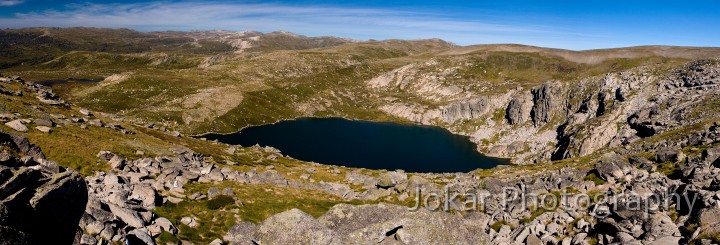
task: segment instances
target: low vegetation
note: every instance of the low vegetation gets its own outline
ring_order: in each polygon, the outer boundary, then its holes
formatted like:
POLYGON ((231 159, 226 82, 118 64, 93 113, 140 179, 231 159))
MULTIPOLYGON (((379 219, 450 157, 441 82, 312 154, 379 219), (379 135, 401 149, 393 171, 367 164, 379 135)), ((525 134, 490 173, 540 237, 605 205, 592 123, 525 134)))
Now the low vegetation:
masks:
POLYGON ((605 181, 600 178, 594 173, 590 173, 582 179, 585 181, 590 181, 594 183, 596 185, 602 185, 606 183, 605 181))
POLYGON ((223 189, 228 186, 234 190, 235 196, 219 196, 211 200, 191 201, 184 201, 177 204, 168 203, 153 210, 159 215, 168 218, 175 224, 183 224, 179 221, 184 217, 196 217, 200 226, 193 228, 186 225, 180 225, 180 233, 177 238, 184 240, 199 241, 207 243, 218 237, 222 237, 236 222, 245 221, 259 223, 273 215, 293 208, 297 208, 317 218, 337 203, 364 204, 359 201, 347 202, 335 196, 316 191, 270 185, 245 185, 229 182, 223 182, 219 185, 198 183, 186 187, 188 193, 198 192, 206 194, 209 187, 216 187, 223 189), (234 198, 238 199, 243 204, 238 204, 234 198))

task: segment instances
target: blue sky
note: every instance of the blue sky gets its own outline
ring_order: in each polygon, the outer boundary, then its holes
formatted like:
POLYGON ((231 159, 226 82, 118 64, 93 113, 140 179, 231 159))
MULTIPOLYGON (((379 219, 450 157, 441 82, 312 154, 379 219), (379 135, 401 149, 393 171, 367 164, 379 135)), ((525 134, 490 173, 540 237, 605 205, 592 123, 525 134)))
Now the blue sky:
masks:
POLYGON ((455 1, 451 3, 418 0, 414 1, 238 1, 90 1, 0 0, 0 28, 12 28, 46 26, 60 27, 83 26, 129 28, 145 31, 174 30, 200 30, 221 29, 237 31, 254 30, 265 32, 283 30, 309 36, 329 35, 359 39, 406 39, 439 38, 462 45, 497 43, 512 43, 577 50, 645 45, 720 46, 720 1, 612 1, 571 1, 495 0, 455 1))

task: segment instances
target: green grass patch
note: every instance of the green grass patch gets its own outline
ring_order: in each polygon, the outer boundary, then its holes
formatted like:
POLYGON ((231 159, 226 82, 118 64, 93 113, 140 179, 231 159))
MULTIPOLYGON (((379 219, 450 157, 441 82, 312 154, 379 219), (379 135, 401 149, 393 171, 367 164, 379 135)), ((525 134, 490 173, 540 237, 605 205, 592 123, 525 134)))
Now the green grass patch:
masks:
POLYGON ((594 183, 598 186, 606 183, 607 182, 598 177, 595 173, 590 173, 584 177, 583 180, 586 181, 590 181, 594 183))
POLYGON ((504 220, 500 220, 490 225, 491 226, 489 227, 497 232, 503 227, 501 226, 508 225, 508 223, 504 220))
POLYGON ((224 207, 234 204, 234 200, 232 196, 223 195, 219 195, 212 199, 207 201, 205 204, 208 209, 213 210, 217 210, 224 207))
POLYGON ((504 119, 506 115, 506 111, 505 108, 498 108, 493 111, 492 120, 497 121, 495 122, 500 122, 504 119))
POLYGON ((179 242, 178 238, 175 237, 175 236, 168 232, 166 231, 161 232, 156 239, 157 242, 158 240, 158 244, 162 244, 175 243, 179 242))
POLYGON ((677 174, 680 170, 680 165, 679 163, 671 162, 667 161, 669 162, 664 162, 657 165, 657 171, 667 176, 672 176, 677 174))
POLYGON ((697 239, 707 239, 711 240, 715 243, 716 243, 720 242, 720 234, 700 234, 697 239))
POLYGON ((532 222, 534 220, 541 215, 549 211, 543 208, 530 207, 530 215, 529 217, 525 217, 520 219, 520 222, 524 224, 532 222))

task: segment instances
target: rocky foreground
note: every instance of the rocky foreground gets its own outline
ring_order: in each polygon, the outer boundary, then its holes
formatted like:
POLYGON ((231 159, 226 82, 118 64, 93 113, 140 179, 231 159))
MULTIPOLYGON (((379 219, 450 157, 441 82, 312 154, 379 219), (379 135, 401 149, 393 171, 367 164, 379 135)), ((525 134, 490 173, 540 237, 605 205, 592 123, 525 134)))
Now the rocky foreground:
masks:
MULTIPOLYGON (((646 113, 632 112, 628 124, 635 132, 656 130, 650 136, 638 137, 617 147, 595 151, 582 158, 571 158, 559 163, 533 168, 512 166, 472 173, 418 174, 399 171, 369 171, 306 163, 287 171, 282 162, 288 159, 275 149, 224 145, 225 153, 232 155, 258 155, 265 164, 226 161, 195 152, 185 147, 173 147, 168 154, 154 154, 143 157, 127 157, 117 152, 99 151, 96 158, 110 168, 85 177, 45 157, 42 151, 21 134, 34 130, 53 135, 53 131, 71 127, 84 128, 93 127, 107 128, 128 135, 136 133, 118 124, 102 121, 89 111, 73 108, 47 88, 15 78, 2 78, 0 92, 7 98, 31 98, 40 104, 31 106, 40 111, 48 110, 44 106, 63 109, 76 116, 34 117, 18 112, 0 115, 6 131, 0 135, 0 244, 108 244, 118 242, 133 244, 179 243, 191 245, 193 241, 163 238, 178 236, 208 222, 215 223, 224 221, 192 213, 179 219, 160 216, 157 211, 163 207, 201 200, 223 202, 235 213, 249 206, 236 193, 252 186, 272 186, 321 192, 348 202, 357 201, 367 204, 336 204, 321 216, 313 216, 298 208, 281 211, 260 222, 252 222, 236 217, 232 221, 235 225, 221 236, 211 237, 213 244, 593 244, 717 244, 720 238, 720 124, 715 121, 693 121, 693 127, 681 127, 672 117, 656 116, 673 108, 685 108, 684 104, 672 104, 674 98, 699 91, 716 91, 714 75, 692 76, 686 82, 691 84, 674 87, 674 96, 656 99, 666 104, 646 113), (209 186, 201 192, 187 187, 198 184, 209 186), (333 181, 316 180, 326 175, 333 177, 333 181), (414 210, 417 199, 420 207, 414 210), (674 121, 671 128, 666 121, 674 121)), ((705 63, 696 63, 695 74, 716 70, 705 63)), ((147 125, 151 129, 175 137, 183 137, 178 133, 147 125)), ((701 97, 691 97, 689 103, 701 97)))
POLYGON ((72 242, 77 234, 83 232, 78 225, 88 199, 87 187, 83 178, 75 171, 58 166, 55 162, 46 160, 40 149, 30 144, 26 138, 18 135, 10 135, 0 132, 0 184, 0 232, 1 244, 46 244, 59 243, 68 244, 72 242))
MULTIPOLYGON (((683 161, 676 180, 657 172, 653 161, 639 157, 631 157, 629 161, 618 153, 607 153, 600 158, 595 169, 584 171, 565 169, 537 174, 531 178, 510 179, 487 178, 479 180, 468 174, 415 174, 409 178, 403 172, 389 172, 377 178, 350 172, 344 173, 347 180, 363 182, 368 190, 358 194, 342 183, 305 184, 288 180, 275 170, 240 172, 206 161, 202 155, 180 149, 177 155, 128 160, 108 152, 102 152, 97 156, 111 163, 112 170, 82 179, 78 174, 45 159, 40 150, 20 135, 2 133, 2 176, 2 233, 6 244, 42 244, 47 239, 84 244, 102 244, 112 241, 129 241, 134 244, 155 244, 154 237, 164 232, 175 234, 183 231, 166 219, 151 212, 156 205, 188 199, 216 198, 221 195, 232 196, 233 189, 211 189, 206 193, 185 193, 182 185, 192 182, 211 182, 232 181, 247 185, 267 183, 304 188, 316 188, 349 199, 376 199, 396 195, 413 198, 419 189, 423 193, 442 193, 442 187, 453 193, 478 193, 487 196, 482 210, 452 210, 445 212, 422 207, 416 211, 404 206, 385 204, 353 205, 339 204, 317 219, 295 208, 275 215, 259 224, 240 222, 214 244, 277 244, 300 243, 323 244, 428 244, 442 242, 457 244, 491 243, 496 244, 583 244, 587 243, 658 244, 677 244, 692 241, 702 244, 712 244, 712 235, 720 232, 720 147, 707 148, 698 156, 685 156, 682 152, 670 150, 659 151, 655 161, 683 161), (522 207, 518 199, 509 198, 502 192, 505 187, 522 187, 527 195, 572 190, 573 195, 592 192, 607 192, 606 200, 593 204, 586 210, 570 205, 538 212, 522 207), (645 209, 627 209, 622 194, 636 193, 645 209), (675 194, 695 198, 693 205, 671 198, 668 206, 657 201, 675 194), (589 172, 598 175, 605 183, 600 184, 585 180, 589 172), (438 178, 448 182, 444 186, 436 185, 438 178), (608 202, 615 197, 622 197, 617 202, 608 202)), ((717 143, 720 138, 720 125, 716 124, 696 134, 698 142, 717 143)), ((181 221, 191 227, 196 218, 191 216, 181 221)), ((687 139, 681 139, 680 146, 703 146, 689 144, 687 139)), ((466 200, 450 199, 461 207, 466 200)))

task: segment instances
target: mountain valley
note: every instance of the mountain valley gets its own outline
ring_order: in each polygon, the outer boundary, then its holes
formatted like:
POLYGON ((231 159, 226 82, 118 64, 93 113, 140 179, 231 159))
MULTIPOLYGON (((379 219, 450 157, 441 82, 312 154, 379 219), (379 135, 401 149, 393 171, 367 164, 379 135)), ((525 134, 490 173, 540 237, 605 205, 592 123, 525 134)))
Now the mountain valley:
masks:
POLYGON ((507 44, 460 46, 439 39, 363 41, 336 37, 307 37, 286 32, 263 33, 251 31, 140 32, 127 29, 76 28, 31 28, 0 30, 0 193, 0 235, 10 244, 41 244, 44 228, 26 225, 24 217, 38 224, 75 227, 58 233, 78 244, 356 244, 640 244, 717 244, 720 240, 720 107, 720 48, 652 46, 576 51, 507 44), (272 147, 228 144, 204 138, 205 134, 230 134, 248 127, 307 117, 349 119, 440 127, 469 138, 483 155, 508 159, 511 164, 459 173, 412 173, 387 166, 387 170, 342 167, 298 160, 272 147), (533 196, 557 198, 554 208, 542 210, 537 203, 526 205, 533 196), (564 196, 600 196, 604 199, 557 205, 564 196), (439 208, 410 209, 430 194, 434 194, 439 208), (53 207, 46 204, 69 198, 78 202, 53 207), (60 225, 48 213, 62 213, 69 209, 60 225), (507 188, 521 191, 528 196, 507 196, 507 188), (633 202, 648 209, 629 209, 626 204, 633 202), (486 197, 480 202, 471 202, 476 195, 486 197), (460 198, 440 195, 460 192, 460 198), (65 80, 42 86, 44 81, 65 80), (482 208, 466 208, 479 203, 482 208))

